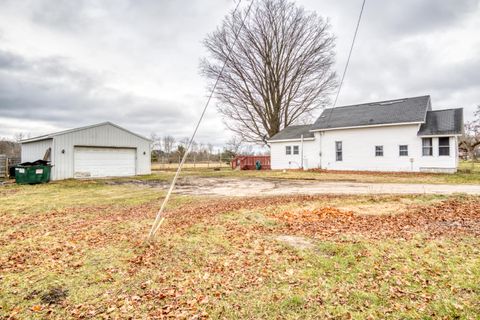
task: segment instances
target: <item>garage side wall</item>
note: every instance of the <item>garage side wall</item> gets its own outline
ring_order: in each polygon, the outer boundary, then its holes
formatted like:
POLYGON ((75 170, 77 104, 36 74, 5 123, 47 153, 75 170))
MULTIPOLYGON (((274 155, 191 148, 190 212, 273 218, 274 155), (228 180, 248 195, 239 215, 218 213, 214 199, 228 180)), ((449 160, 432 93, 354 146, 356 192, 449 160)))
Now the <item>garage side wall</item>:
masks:
POLYGON ((26 143, 21 143, 21 162, 32 162, 38 160, 43 159, 47 149, 52 147, 52 139, 43 140, 26 143))
POLYGON ((151 174, 150 141, 109 124, 104 125, 66 133, 54 137, 55 141, 52 152, 55 160, 55 166, 53 167, 52 178, 56 180, 66 179, 74 177, 74 146, 132 148, 136 148, 136 175, 151 174))

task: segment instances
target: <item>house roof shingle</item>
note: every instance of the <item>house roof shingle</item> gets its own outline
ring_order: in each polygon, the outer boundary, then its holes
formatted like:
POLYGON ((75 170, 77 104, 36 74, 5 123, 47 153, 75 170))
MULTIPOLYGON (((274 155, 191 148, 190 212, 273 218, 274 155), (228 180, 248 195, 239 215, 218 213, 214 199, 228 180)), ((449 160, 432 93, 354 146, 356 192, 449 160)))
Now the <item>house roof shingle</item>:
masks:
POLYGON ((454 109, 449 109, 433 111, 427 111, 426 122, 422 124, 418 133, 419 136, 434 135, 449 135, 454 134, 454 135, 463 133, 463 108, 458 108, 454 109))
POLYGON ((406 98, 352 105, 325 109, 320 116, 312 126, 310 130, 320 130, 340 128, 387 124, 408 123, 416 123, 425 121, 426 114, 431 108, 430 95, 416 97, 406 98))
POLYGON ((313 132, 310 132, 311 128, 311 124, 307 125, 292 125, 285 128, 268 140, 271 141, 285 140, 294 139, 300 139, 302 135, 302 133, 304 138, 313 138, 314 136, 313 132))

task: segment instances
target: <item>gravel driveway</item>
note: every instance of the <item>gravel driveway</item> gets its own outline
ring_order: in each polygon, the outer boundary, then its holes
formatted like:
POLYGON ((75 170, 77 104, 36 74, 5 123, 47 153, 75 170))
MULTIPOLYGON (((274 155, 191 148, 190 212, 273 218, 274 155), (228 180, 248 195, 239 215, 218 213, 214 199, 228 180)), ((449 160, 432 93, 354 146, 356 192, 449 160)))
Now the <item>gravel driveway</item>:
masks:
POLYGON ((344 182, 328 182, 305 180, 281 180, 248 178, 211 178, 185 177, 177 186, 175 192, 179 194, 200 195, 233 196, 285 195, 298 194, 412 194, 447 194, 462 193, 476 195, 480 195, 480 185, 426 184, 368 183, 344 182))

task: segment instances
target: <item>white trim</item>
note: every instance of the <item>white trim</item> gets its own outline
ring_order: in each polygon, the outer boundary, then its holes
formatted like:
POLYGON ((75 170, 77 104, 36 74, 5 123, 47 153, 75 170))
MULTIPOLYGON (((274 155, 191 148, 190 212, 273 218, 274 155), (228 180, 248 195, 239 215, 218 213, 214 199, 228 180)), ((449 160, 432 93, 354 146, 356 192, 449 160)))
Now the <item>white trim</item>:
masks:
MULTIPOLYGON (((292 142, 301 141, 301 138, 296 139, 296 138, 294 139, 290 139, 274 140, 267 140, 267 143, 269 143, 292 142)), ((313 137, 311 138, 303 138, 304 141, 313 141, 316 139, 313 137)))
POLYGON ((441 135, 418 135, 418 137, 425 138, 443 137, 459 137, 463 135, 461 134, 445 134, 441 135))
POLYGON ((21 142, 19 143, 25 143, 44 140, 51 139, 55 136, 66 134, 73 132, 80 131, 88 129, 105 125, 110 125, 134 135, 143 139, 151 142, 151 139, 149 139, 145 137, 128 130, 115 124, 111 122, 107 121, 108 122, 104 122, 92 125, 76 128, 66 130, 58 132, 40 136, 35 137, 19 141, 21 142))
POLYGON ((310 132, 327 131, 341 130, 352 129, 363 128, 380 127, 393 126, 410 125, 417 124, 421 124, 424 122, 405 122, 403 123, 398 123, 384 124, 364 125, 360 126, 340 127, 332 128, 320 129, 316 129, 310 130, 310 132))
POLYGON ((41 136, 39 137, 26 139, 19 142, 20 144, 34 142, 49 140, 53 140, 53 137, 47 136, 41 136))

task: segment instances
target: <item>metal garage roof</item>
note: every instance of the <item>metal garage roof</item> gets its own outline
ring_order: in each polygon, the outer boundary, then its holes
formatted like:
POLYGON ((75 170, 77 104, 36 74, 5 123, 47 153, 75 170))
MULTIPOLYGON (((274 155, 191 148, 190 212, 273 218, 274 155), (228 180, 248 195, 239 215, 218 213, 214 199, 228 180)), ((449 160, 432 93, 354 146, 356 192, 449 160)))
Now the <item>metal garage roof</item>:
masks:
POLYGON ((80 131, 88 129, 105 125, 111 125, 117 128, 139 137, 148 141, 152 141, 149 139, 141 135, 135 133, 131 131, 117 125, 111 122, 107 121, 108 122, 104 122, 92 125, 61 131, 45 135, 43 135, 27 139, 21 140, 20 143, 27 143, 31 142, 44 140, 51 139, 56 136, 65 134, 73 132, 80 131))

